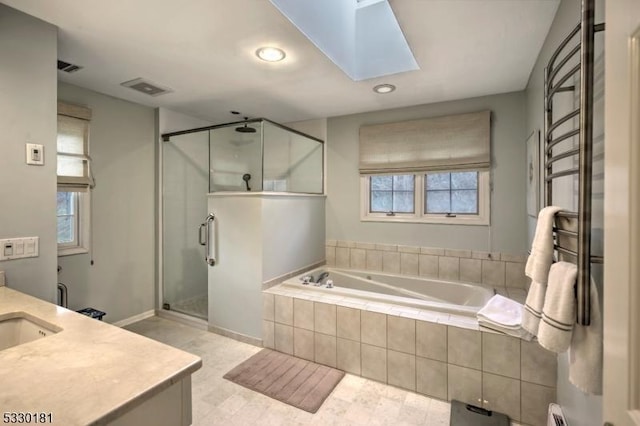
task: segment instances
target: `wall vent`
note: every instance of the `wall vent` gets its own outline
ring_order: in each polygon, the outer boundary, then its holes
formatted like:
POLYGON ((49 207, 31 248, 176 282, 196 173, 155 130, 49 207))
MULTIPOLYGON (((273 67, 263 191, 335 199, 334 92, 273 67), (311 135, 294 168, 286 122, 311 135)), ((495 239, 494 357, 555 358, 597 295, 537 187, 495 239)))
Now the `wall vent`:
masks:
POLYGON ((57 69, 68 73, 72 73, 80 70, 84 68, 83 67, 78 65, 72 64, 64 61, 58 60, 57 63, 57 69))
POLYGON ((150 96, 159 96, 174 91, 170 89, 151 82, 142 78, 137 78, 132 80, 121 83, 122 86, 127 87, 150 96))
POLYGON ((568 426, 568 424, 559 405, 553 403, 549 405, 547 426, 568 426))

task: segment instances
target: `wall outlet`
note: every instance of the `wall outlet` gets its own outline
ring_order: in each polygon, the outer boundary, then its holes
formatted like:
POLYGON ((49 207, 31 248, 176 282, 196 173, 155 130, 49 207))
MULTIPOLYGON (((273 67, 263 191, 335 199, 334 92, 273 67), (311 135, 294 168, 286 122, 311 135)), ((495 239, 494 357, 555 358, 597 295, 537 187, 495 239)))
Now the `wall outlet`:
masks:
POLYGON ((41 144, 36 144, 26 143, 26 163, 29 165, 44 165, 44 146, 41 144))

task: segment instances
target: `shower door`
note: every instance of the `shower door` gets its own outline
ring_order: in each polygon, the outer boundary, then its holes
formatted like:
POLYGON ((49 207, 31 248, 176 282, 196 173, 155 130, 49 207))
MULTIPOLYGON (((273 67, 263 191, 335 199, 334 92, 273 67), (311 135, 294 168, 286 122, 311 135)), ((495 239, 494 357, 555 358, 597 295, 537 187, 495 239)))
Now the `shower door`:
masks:
POLYGON ((205 248, 201 243, 202 237, 199 226, 207 220, 207 194, 209 190, 209 131, 200 132, 170 137, 169 142, 162 142, 162 277, 163 309, 170 310, 206 320, 208 316, 208 265, 205 259, 205 248))

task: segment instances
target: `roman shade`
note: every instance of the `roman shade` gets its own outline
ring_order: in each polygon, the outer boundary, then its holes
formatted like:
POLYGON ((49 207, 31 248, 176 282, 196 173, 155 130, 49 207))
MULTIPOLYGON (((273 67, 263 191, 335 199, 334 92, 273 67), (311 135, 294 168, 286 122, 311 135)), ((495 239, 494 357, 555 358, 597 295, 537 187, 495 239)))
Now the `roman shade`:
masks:
POLYGON ((93 180, 91 176, 89 150, 89 124, 91 117, 91 110, 85 107, 58 102, 57 162, 57 173, 58 191, 79 192, 84 192, 93 186, 93 180))
POLYGON ((360 158, 359 168, 361 174, 441 171, 467 169, 478 170, 489 170, 491 161, 490 146, 490 110, 471 113, 391 123, 360 126, 359 140, 360 158))

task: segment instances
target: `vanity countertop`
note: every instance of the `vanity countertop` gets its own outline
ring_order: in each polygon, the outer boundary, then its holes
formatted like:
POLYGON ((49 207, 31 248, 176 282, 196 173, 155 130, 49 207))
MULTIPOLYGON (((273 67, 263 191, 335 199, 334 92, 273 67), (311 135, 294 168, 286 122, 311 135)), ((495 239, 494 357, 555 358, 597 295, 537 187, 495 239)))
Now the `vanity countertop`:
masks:
POLYGON ((202 362, 199 357, 97 320, 5 287, 0 287, 0 315, 12 312, 24 312, 59 327, 62 331, 34 341, 0 351, 0 417, 6 412, 27 413, 51 413, 53 424, 68 425, 105 425, 200 369, 202 362))

